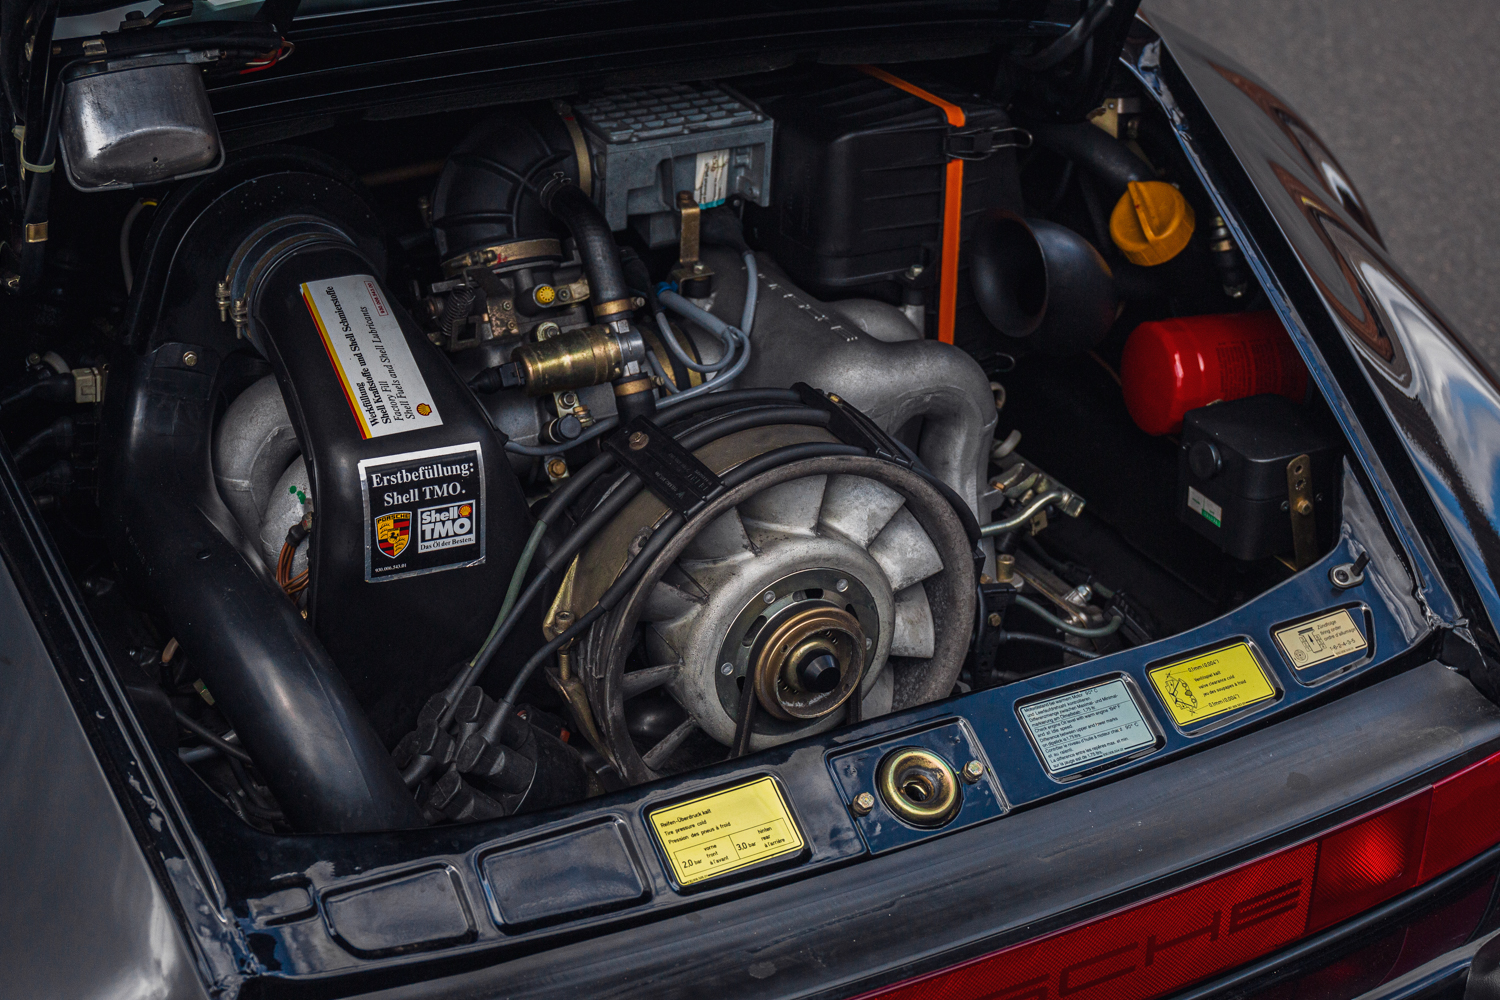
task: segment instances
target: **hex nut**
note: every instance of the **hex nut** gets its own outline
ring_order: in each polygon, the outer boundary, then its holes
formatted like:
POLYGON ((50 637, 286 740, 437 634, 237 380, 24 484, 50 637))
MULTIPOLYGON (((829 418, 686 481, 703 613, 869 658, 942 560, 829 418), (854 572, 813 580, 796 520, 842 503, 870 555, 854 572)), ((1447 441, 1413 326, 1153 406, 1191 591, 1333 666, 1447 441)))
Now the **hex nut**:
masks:
POLYGON ((873 809, 875 805, 875 798, 873 794, 869 792, 863 792, 856 795, 853 800, 850 807, 851 811, 857 816, 864 816, 869 814, 873 809))
POLYGON ((196 352, 190 350, 184 352, 182 356, 182 360, 185 365, 191 367, 196 365, 198 361, 198 356, 196 352))
POLYGON ((971 760, 962 768, 962 776, 965 781, 972 784, 978 782, 984 773, 984 766, 979 760, 971 760))

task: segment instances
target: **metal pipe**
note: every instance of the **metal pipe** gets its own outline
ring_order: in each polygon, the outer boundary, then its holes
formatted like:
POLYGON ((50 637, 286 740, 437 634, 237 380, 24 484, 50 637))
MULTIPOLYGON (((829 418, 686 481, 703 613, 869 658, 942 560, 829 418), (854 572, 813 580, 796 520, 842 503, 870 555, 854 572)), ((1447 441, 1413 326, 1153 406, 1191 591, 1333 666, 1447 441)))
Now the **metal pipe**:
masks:
POLYGON ((1094 628, 1076 626, 1054 615, 1040 604, 1023 595, 1015 595, 1014 600, 1016 605, 1024 608, 1054 627, 1073 635, 1084 638, 1102 638, 1111 635, 1119 629, 1123 623, 1123 616, 1116 611, 1107 625, 1094 628))
POLYGON ((984 537, 991 537, 1008 533, 1026 525, 1038 512, 1055 503, 1066 503, 1072 496, 1071 492, 1066 490, 1052 490, 1035 497, 1019 512, 1005 519, 992 522, 981 527, 980 534, 984 537))

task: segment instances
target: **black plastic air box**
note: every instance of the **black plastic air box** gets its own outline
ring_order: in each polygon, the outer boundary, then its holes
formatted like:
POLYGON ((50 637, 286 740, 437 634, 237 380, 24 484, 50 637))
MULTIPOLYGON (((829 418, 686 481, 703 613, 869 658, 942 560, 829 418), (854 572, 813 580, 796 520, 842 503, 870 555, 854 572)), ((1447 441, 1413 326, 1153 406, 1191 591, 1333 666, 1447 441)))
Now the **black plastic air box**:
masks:
POLYGON ((1258 395, 1191 410, 1185 416, 1180 442, 1177 517, 1232 556, 1247 561, 1293 552, 1287 469, 1292 459, 1308 454, 1319 548, 1326 548, 1338 521, 1338 489, 1343 442, 1337 431, 1320 423, 1304 408, 1278 395, 1258 395))
POLYGON ((775 120, 771 207, 745 206, 750 240, 771 253, 797 283, 825 300, 864 295, 899 301, 901 287, 894 281, 913 265, 922 265, 929 336, 935 335, 947 163, 957 156, 964 160, 961 243, 954 342, 982 359, 1006 347, 975 304, 968 282, 966 252, 980 216, 991 208, 1023 210, 1014 144, 1020 137, 1001 108, 915 76, 910 82, 964 110, 964 127, 950 126, 943 108, 853 67, 819 67, 736 80, 736 86, 775 120))

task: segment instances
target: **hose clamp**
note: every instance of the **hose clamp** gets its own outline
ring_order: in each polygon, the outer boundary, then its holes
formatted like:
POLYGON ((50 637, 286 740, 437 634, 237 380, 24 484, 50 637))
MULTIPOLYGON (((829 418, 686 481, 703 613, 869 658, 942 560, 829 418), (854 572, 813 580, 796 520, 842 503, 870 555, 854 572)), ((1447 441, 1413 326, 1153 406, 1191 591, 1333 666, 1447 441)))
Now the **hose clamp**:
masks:
POLYGON ((484 247, 466 252, 444 261, 441 266, 445 277, 453 278, 472 268, 480 267, 493 269, 511 266, 540 259, 562 259, 562 243, 554 238, 524 240, 484 247))

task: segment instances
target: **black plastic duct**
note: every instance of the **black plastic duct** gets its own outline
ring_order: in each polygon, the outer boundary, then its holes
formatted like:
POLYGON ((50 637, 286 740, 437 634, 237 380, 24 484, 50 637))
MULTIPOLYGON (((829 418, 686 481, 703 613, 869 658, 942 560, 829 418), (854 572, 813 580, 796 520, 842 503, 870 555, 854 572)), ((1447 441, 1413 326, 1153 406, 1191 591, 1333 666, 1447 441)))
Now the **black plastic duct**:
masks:
POLYGON ((982 219, 973 244, 970 273, 976 300, 992 325, 1008 337, 1027 340, 1040 352, 1055 356, 1081 354, 1095 347, 1108 332, 1116 316, 1118 298, 1109 266, 1089 242, 1064 226, 1042 219, 1027 220, 1003 210, 993 210, 982 219))
POLYGON ((164 206, 151 230, 129 319, 130 343, 115 360, 106 408, 101 497, 116 558, 154 605, 255 761, 290 824, 303 832, 338 832, 398 829, 424 825, 411 795, 338 669, 299 612, 278 588, 216 491, 211 462, 213 419, 224 399, 266 371, 219 315, 212 291, 234 247, 269 214, 310 208, 348 223, 365 259, 384 265, 378 226, 341 167, 314 154, 281 150, 247 155, 217 175, 180 188, 164 206))

